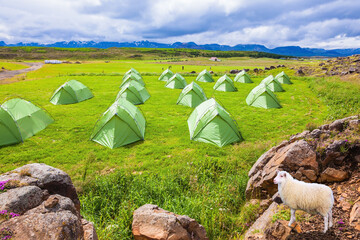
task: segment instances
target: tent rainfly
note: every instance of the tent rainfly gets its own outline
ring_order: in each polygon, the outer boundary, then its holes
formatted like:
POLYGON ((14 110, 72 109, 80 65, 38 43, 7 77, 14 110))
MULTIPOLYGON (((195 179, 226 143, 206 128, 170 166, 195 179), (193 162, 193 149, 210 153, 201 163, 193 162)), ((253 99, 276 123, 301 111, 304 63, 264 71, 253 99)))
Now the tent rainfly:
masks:
POLYGON ((77 103, 91 98, 93 97, 93 95, 89 88, 80 82, 76 80, 70 80, 62 85, 55 91, 50 100, 51 103, 55 105, 60 105, 77 103))
POLYGON ((253 89, 251 91, 248 95, 246 99, 246 103, 250 106, 251 106, 268 109, 271 108, 281 108, 281 106, 278 99, 277 99, 275 95, 264 83, 261 83, 253 89))
POLYGON ((128 76, 134 74, 139 76, 140 78, 141 76, 140 71, 139 73, 136 69, 132 68, 131 69, 127 71, 124 75, 122 80, 123 80, 128 76))
POLYGON ((247 74, 244 70, 240 72, 235 76, 234 81, 234 82, 245 83, 253 83, 253 82, 248 74, 247 74))
POLYGON ((282 87, 281 83, 277 80, 271 75, 267 77, 260 82, 263 83, 272 91, 275 92, 281 92, 285 91, 282 87))
POLYGON ((166 69, 160 76, 158 79, 158 80, 163 81, 168 81, 174 74, 170 69, 166 69))
POLYGON ((290 80, 289 76, 285 73, 284 72, 283 70, 282 72, 277 75, 276 75, 275 79, 279 81, 280 83, 285 84, 293 84, 290 80))
POLYGON ((19 128, 15 121, 12 117, 9 112, 4 109, 4 108, 0 107, 0 133, 1 131, 0 140, 0 146, 4 146, 19 143, 23 141, 19 128))
POLYGON ((119 98, 105 111, 96 124, 94 128, 93 132, 91 136, 91 140, 96 142, 111 149, 126 145, 140 140, 144 140, 146 122, 144 117, 140 110, 134 105, 125 99, 123 98, 119 98))
POLYGON ((150 98, 150 96, 146 88, 139 83, 135 81, 131 81, 127 83, 126 83, 119 92, 116 98, 116 99, 120 98, 124 98, 129 101, 133 104, 135 105, 139 104, 143 104, 146 100, 150 98))
POLYGON ((28 138, 29 138, 45 128, 54 121, 45 111, 28 101, 19 98, 15 98, 7 101, 0 107, 0 146, 4 146, 21 142, 28 138))
POLYGON ((218 79, 213 88, 215 90, 219 91, 232 92, 237 91, 236 86, 235 88, 234 83, 226 74, 224 75, 218 79))
POLYGON ((203 101, 207 100, 206 96, 203 90, 197 83, 193 82, 192 82, 184 88, 179 97, 176 104, 191 107, 195 107, 202 103, 203 101))
POLYGON ((212 98, 197 106, 191 114, 187 120, 190 133, 190 139, 197 141, 214 144, 220 147, 236 142, 243 140, 235 122, 227 111, 212 98))
POLYGON ((210 73, 205 69, 206 70, 204 70, 201 72, 199 74, 196 79, 196 81, 205 82, 214 82, 214 81, 210 73))
POLYGON ((183 89, 187 84, 185 78, 178 73, 177 73, 174 75, 166 82, 165 87, 173 89, 183 89))
POLYGON ((131 81, 135 81, 139 83, 143 86, 145 86, 145 84, 142 79, 142 77, 134 73, 130 73, 132 74, 126 75, 128 76, 124 78, 120 86, 121 89, 125 84, 126 84, 131 81))

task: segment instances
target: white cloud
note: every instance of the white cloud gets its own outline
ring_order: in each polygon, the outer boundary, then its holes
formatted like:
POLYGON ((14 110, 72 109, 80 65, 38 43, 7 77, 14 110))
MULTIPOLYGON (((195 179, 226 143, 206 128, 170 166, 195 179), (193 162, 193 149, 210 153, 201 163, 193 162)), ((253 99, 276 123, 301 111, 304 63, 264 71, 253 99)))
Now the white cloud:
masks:
POLYGON ((31 1, 23 0, 0 0, 0 39, 9 43, 20 42, 50 42, 72 40, 121 41, 149 40, 161 42, 192 41, 200 44, 213 43, 232 45, 241 44, 263 44, 268 47, 291 45, 297 45, 311 47, 341 48, 348 47, 360 47, 359 41, 360 31, 360 2, 348 0, 276 0, 272 1, 264 0, 196 0, 120 0, 35 0, 31 1))

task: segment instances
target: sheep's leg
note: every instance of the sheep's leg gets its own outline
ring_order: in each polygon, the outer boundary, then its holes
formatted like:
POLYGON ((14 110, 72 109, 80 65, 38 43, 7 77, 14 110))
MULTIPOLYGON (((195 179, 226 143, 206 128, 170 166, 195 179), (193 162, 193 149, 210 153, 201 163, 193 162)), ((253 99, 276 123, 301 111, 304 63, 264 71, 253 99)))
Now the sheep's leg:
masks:
POLYGON ((324 217, 324 231, 322 232, 326 233, 328 229, 329 218, 329 214, 326 214, 324 217))
POLYGON ((332 212, 331 208, 329 212, 328 211, 329 223, 329 227, 330 229, 333 225, 332 212))
POLYGON ((288 225, 289 226, 290 226, 296 221, 296 217, 295 214, 296 210, 295 209, 291 209, 291 216, 290 221, 288 225))

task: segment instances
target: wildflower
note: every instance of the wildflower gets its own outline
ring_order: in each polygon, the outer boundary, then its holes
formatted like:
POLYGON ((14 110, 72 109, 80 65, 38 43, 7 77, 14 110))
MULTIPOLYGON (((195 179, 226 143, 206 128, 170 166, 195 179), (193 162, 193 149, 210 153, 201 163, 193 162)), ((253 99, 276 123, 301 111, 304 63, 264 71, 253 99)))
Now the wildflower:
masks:
POLYGON ((344 224, 344 223, 341 218, 340 221, 336 222, 339 224, 344 224))
POLYGON ((7 214, 7 210, 1 210, 0 213, 0 215, 6 215, 7 214))
POLYGON ((4 240, 11 239, 14 233, 13 233, 11 229, 7 228, 3 228, 1 229, 0 230, 0 240, 4 240))
POLYGON ((3 181, 0 181, 0 189, 1 191, 4 190, 6 183, 10 181, 11 180, 7 180, 3 181))
MULTIPOLYGON (((6 219, 11 218, 13 218, 18 216, 20 215, 12 212, 8 212, 7 210, 0 210, 0 216, 1 216, 6 219)), ((1 237, 0 239, 1 240, 1 237)))
POLYGON ((10 215, 10 217, 14 218, 12 217, 16 217, 20 215, 12 212, 11 211, 9 215, 10 215))

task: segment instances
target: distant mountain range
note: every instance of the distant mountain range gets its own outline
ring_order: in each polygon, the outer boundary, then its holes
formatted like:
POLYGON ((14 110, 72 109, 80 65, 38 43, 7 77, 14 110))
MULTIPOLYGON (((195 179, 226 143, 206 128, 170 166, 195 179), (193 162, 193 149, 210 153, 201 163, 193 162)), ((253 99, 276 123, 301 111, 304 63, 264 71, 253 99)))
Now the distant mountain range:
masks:
POLYGON ((270 49, 262 45, 254 44, 240 44, 233 46, 214 44, 209 44, 199 45, 193 42, 182 43, 180 42, 176 42, 172 44, 168 44, 146 41, 124 42, 105 42, 83 41, 56 42, 51 44, 31 43, 25 43, 7 44, 3 41, 0 41, 0 46, 24 46, 47 47, 76 48, 100 48, 104 49, 112 47, 122 47, 145 48, 183 48, 204 50, 225 51, 251 51, 264 52, 297 57, 311 57, 315 56, 332 57, 348 56, 356 54, 360 54, 360 48, 342 49, 337 49, 327 50, 319 48, 304 48, 297 46, 287 46, 270 49))

